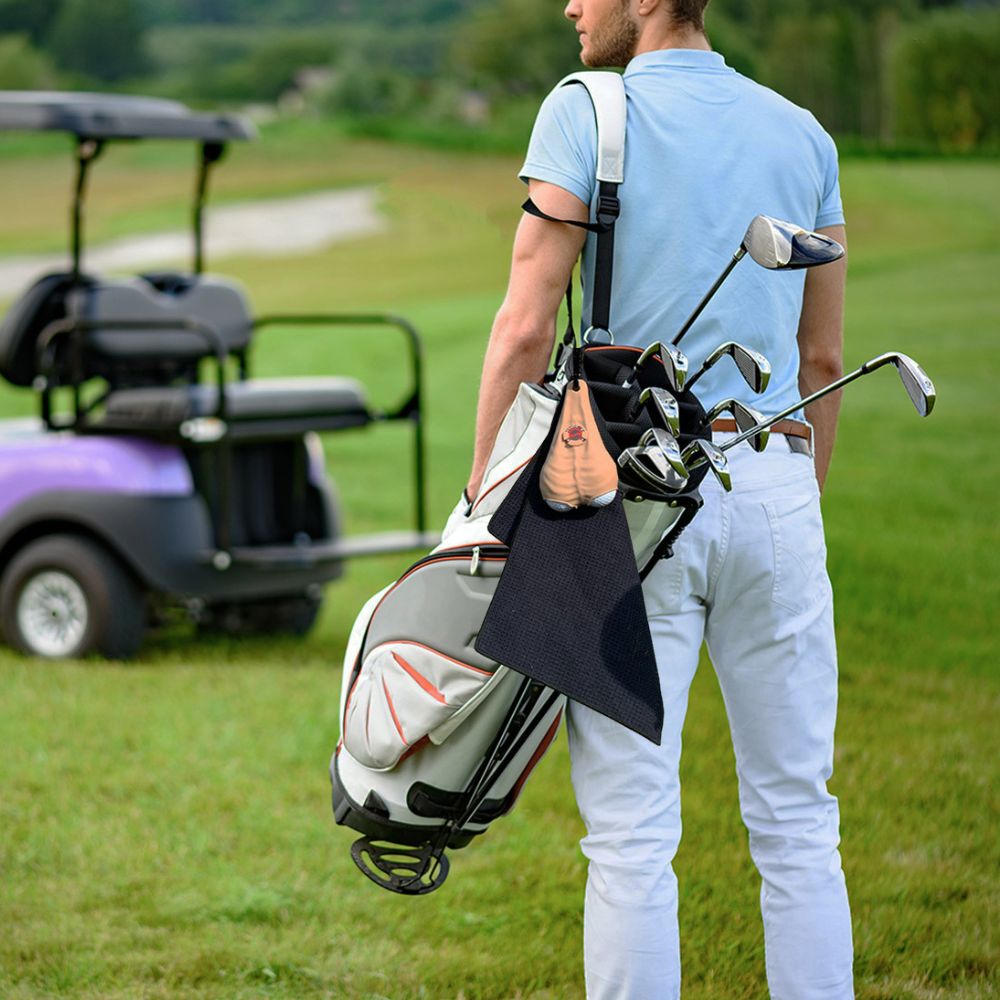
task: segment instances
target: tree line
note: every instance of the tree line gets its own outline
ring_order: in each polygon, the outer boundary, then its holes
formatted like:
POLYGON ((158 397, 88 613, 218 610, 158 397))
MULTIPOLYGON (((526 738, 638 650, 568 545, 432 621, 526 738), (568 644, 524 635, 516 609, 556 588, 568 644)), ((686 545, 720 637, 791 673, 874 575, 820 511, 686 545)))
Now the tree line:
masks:
MULTIPOLYGON (((0 0, 0 88, 107 87, 149 91, 202 103, 272 102, 299 90, 297 107, 336 117, 364 131, 470 144, 522 146, 539 98, 564 74, 578 68, 576 38, 563 19, 561 5, 526 0, 248 0, 15 0, 0 0), (302 83, 305 66, 313 69, 308 87, 302 83)), ((732 66, 812 110, 833 134, 867 148, 1000 151, 1000 11, 996 0, 776 0, 713 0, 706 19, 710 39, 732 66)))

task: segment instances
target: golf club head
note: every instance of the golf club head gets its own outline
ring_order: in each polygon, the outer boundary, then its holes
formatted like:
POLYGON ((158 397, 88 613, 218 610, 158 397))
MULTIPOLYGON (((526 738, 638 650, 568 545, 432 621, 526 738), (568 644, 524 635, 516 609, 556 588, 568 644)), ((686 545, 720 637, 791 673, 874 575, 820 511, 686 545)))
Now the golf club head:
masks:
POLYGON ((691 381, 691 385, 724 356, 731 356, 744 380, 752 391, 757 394, 764 392, 770 380, 771 368, 769 361, 760 353, 736 342, 730 341, 722 344, 711 353, 695 377, 691 381))
POLYGON ((688 373, 688 359, 680 350, 673 346, 656 341, 649 345, 641 354, 635 364, 632 375, 623 383, 626 387, 634 384, 638 372, 652 357, 658 357, 663 365, 668 382, 672 390, 676 393, 682 392, 688 373))
POLYGON ((933 409, 936 398, 936 391, 933 383, 916 361, 906 355, 897 353, 886 353, 866 363, 863 368, 869 371, 888 363, 894 365, 915 408, 921 416, 928 416, 933 409))
POLYGON ((686 478, 688 474, 686 467, 682 461, 680 447, 678 442, 673 435, 659 427, 654 427, 645 432, 640 439, 640 447, 654 447, 660 450, 669 466, 680 476, 686 478))
POLYGON ((844 257, 844 248, 834 240, 822 234, 806 230, 795 224, 779 220, 763 215, 757 215, 752 221, 744 237, 742 246, 757 263, 768 269, 800 269, 829 263, 844 257))
POLYGON ((680 472, 675 464, 668 459, 666 454, 658 445, 652 444, 639 449, 636 457, 640 462, 645 461, 651 464, 655 468, 661 492, 678 492, 684 489, 688 482, 688 475, 686 467, 681 462, 676 463, 685 471, 680 472))
MULTIPOLYGON (((756 428, 765 421, 763 415, 753 408, 746 405, 735 399, 725 399, 714 405, 707 413, 703 425, 708 427, 720 416, 726 412, 730 413, 734 419, 738 433, 743 433, 756 428)), ((769 428, 761 427, 759 431, 747 440, 753 450, 759 453, 765 449, 769 439, 769 428)))
POLYGON ((671 468, 662 458, 658 464, 652 457, 648 462, 644 462, 642 453, 646 450, 642 447, 636 446, 624 450, 618 458, 618 464, 620 469, 631 477, 631 482, 626 482, 625 486, 633 486, 637 482, 657 492, 662 492, 666 487, 667 482, 665 475, 661 476, 658 470, 662 466, 665 474, 671 468))
POLYGON ((684 450, 682 457, 685 463, 690 468, 697 460, 697 464, 707 463, 725 491, 732 491, 732 482, 727 459, 720 449, 710 442, 700 439, 696 439, 684 450))
POLYGON ((669 432, 676 437, 680 432, 680 414, 678 401, 672 394, 659 387, 646 387, 640 395, 640 403, 644 405, 652 401, 653 410, 669 432))

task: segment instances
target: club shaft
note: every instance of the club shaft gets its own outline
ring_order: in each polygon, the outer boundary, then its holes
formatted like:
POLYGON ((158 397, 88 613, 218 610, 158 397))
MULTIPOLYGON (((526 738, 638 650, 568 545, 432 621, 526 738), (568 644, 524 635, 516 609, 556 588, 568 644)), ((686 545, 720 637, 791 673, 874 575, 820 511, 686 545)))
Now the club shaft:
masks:
POLYGON ((677 345, 686 334, 735 267, 746 253, 746 249, 742 245, 710 289, 699 303, 671 342, 673 346, 677 345))
POLYGON ((721 445, 719 449, 725 451, 746 440, 763 429, 767 428, 818 400, 839 389, 873 370, 867 363, 859 368, 798 401, 780 412, 771 416, 721 445))

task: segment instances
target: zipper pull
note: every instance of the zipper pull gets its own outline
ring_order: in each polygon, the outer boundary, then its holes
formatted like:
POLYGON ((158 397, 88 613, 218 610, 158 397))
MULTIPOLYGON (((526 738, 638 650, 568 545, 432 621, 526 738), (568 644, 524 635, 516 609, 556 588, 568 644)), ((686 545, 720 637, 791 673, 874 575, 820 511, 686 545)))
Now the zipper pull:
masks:
POLYGON ((469 572, 473 577, 477 574, 480 562, 480 557, 481 555, 479 546, 475 546, 472 551, 471 563, 469 572))

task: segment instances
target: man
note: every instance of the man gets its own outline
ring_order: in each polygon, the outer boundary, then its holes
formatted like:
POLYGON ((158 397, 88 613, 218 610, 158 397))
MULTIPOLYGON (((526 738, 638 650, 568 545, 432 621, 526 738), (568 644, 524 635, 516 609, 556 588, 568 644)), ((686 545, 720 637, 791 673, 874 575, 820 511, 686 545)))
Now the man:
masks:
MULTIPOLYGON (((659 748, 579 704, 570 707, 568 722, 574 788, 587 831, 581 846, 589 860, 584 932, 587 991, 591 1000, 662 1000, 680 995, 676 880, 671 867, 681 831, 678 774, 683 719, 702 640, 706 641, 725 699, 736 756, 741 810, 760 877, 767 975, 772 997, 784 1000, 843 1000, 853 996, 850 914, 840 861, 838 807, 825 785, 832 771, 836 694, 836 658, 819 500, 833 448, 839 399, 832 395, 809 409, 814 458, 796 421, 759 456, 742 444, 729 452, 735 491, 725 495, 710 475, 701 488, 706 504, 677 545, 676 554, 653 570, 643 587, 663 692, 665 724, 659 748)), ((711 48, 702 26, 706 0, 570 0, 564 12, 579 33, 582 61, 589 67, 625 66, 628 113, 622 211, 617 227, 611 326, 617 343, 639 345, 672 337, 757 213, 786 218, 845 242, 834 145, 811 115, 732 71, 711 48)), ((720 363, 701 380, 696 393, 707 404, 732 395, 772 413, 840 375, 845 266, 839 262, 806 272, 766 272, 749 264, 737 269, 682 344, 694 370, 718 343, 734 338, 766 354, 773 366, 772 382, 765 396, 751 399, 732 366, 720 363)), ((551 354, 558 304, 585 238, 584 283, 591 284, 593 240, 576 228, 525 215, 516 234, 509 288, 490 335, 478 407, 475 460, 467 493, 474 498, 498 427, 521 381, 541 380, 551 354)), ((554 90, 540 110, 522 173, 535 203, 550 216, 586 220, 594 194, 595 131, 592 107, 582 87, 554 90)))

